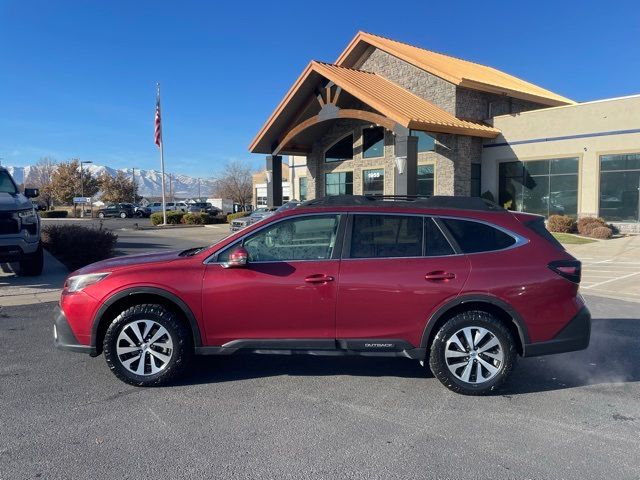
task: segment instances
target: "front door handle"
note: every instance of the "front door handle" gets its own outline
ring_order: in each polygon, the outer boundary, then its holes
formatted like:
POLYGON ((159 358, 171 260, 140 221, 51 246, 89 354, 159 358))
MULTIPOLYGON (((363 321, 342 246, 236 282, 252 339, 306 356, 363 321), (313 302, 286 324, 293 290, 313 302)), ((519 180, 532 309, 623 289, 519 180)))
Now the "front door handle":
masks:
POLYGON ((319 284, 334 281, 334 277, 323 274, 315 274, 306 277, 305 280, 306 283, 319 284))
POLYGON ((453 273, 442 271, 433 271, 425 275, 425 279, 429 281, 444 281, 453 279, 457 276, 453 273))

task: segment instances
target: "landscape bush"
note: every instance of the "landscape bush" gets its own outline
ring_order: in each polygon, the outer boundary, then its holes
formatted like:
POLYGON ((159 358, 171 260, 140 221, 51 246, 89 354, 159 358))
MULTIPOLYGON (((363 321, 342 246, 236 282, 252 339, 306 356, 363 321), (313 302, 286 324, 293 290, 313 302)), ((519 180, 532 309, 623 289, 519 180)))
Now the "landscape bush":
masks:
POLYGON ((247 216, 248 216, 248 212, 236 212, 238 213, 228 214, 227 217, 227 223, 231 223, 234 219, 241 218, 247 216))
POLYGON ((572 233, 576 231, 576 221, 572 217, 564 215, 551 215, 548 219, 547 227, 550 232, 567 233, 572 233))
POLYGON ((182 223, 190 225, 203 225, 217 223, 218 218, 207 213, 200 212, 202 213, 186 213, 182 218, 182 223))
POLYGON ((612 229, 606 226, 599 226, 592 229, 590 235, 591 237, 599 239, 609 239, 612 237, 613 233, 612 229))
POLYGON ((43 211, 39 212, 42 219, 43 218, 65 218, 68 216, 68 212, 65 210, 50 210, 48 211, 43 211))
POLYGON ((607 227, 606 222, 602 218, 596 217, 584 217, 579 219, 577 225, 578 233, 582 235, 591 235, 592 230, 599 227, 607 227))
MULTIPOLYGON (((174 211, 166 211, 167 219, 167 224, 176 225, 182 223, 182 219, 185 214, 184 212, 174 211)), ((163 216, 162 212, 156 212, 150 215, 151 223, 156 226, 163 223, 163 216)))
POLYGON ((42 242, 44 247, 70 270, 75 270, 87 265, 113 256, 116 243, 118 236, 111 231, 75 225, 46 225, 42 231, 42 242))

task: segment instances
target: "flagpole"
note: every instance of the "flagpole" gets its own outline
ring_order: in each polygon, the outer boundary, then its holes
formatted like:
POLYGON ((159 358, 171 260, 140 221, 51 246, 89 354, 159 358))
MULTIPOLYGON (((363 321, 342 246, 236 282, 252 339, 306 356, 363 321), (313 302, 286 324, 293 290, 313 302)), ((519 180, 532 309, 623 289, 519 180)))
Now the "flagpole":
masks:
MULTIPOLYGON (((164 156, 163 145, 164 147, 163 134, 163 130, 162 128, 160 139, 160 156, 161 166, 162 188, 162 204, 163 220, 163 224, 166 225, 167 223, 166 205, 165 184, 165 177, 164 156)), ((160 107, 160 84, 158 81, 157 86, 158 107, 160 107)))

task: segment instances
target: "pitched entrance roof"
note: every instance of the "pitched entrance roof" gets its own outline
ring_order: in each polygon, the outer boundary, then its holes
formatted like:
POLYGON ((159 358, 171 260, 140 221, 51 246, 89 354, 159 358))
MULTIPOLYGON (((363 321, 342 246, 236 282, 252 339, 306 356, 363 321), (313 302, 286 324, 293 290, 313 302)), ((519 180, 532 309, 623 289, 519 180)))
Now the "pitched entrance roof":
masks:
POLYGON ((252 142, 248 150, 254 153, 272 153, 274 144, 279 144, 289 123, 294 120, 295 114, 303 100, 315 91, 320 77, 334 84, 377 111, 399 126, 411 129, 468 135, 489 138, 494 138, 499 134, 499 130, 482 123, 460 119, 420 97, 419 97, 377 74, 314 61, 312 61, 297 80, 252 142))
POLYGON ((365 32, 359 32, 335 63, 340 66, 352 67, 370 45, 378 48, 415 66, 459 86, 489 92, 507 94, 514 97, 537 102, 545 105, 556 106, 576 103, 567 98, 526 81, 491 67, 434 52, 365 32))

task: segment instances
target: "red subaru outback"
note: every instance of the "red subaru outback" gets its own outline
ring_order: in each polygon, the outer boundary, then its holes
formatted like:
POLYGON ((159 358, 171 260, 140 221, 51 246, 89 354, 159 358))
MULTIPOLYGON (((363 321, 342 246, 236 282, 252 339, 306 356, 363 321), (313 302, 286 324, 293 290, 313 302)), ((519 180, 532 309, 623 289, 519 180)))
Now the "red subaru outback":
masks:
POLYGON ((590 338, 590 314, 578 292, 582 266, 545 229, 543 217, 507 211, 479 198, 448 197, 408 200, 342 196, 315 200, 263 220, 207 248, 122 257, 96 263, 70 274, 65 284, 54 328, 55 343, 59 348, 104 356, 112 372, 124 382, 142 386, 162 385, 184 370, 193 355, 226 355, 240 352, 335 355, 399 356, 428 361, 434 375, 449 389, 464 394, 484 394, 497 388, 509 376, 518 355, 526 357, 585 349, 590 338))

